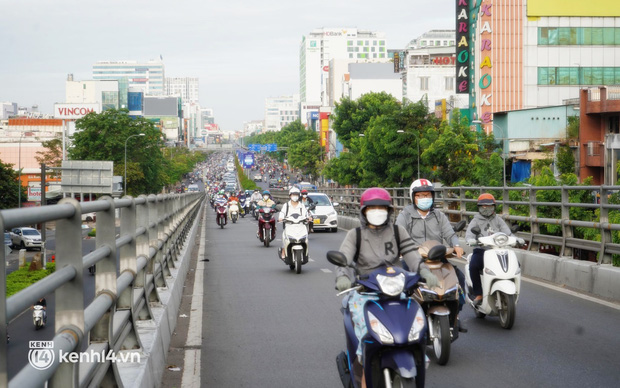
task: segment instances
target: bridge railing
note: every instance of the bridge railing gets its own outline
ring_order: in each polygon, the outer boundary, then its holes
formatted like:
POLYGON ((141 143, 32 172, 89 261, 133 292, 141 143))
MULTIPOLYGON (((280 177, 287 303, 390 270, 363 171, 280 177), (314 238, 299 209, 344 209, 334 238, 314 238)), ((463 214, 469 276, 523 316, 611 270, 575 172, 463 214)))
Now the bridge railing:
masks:
MULTIPOLYGON (((199 208, 203 193, 175 195, 154 195, 116 199, 105 197, 97 201, 81 203, 69 198, 61 200, 59 204, 44 207, 13 209, 0 211, 0 229, 4 229, 56 220, 56 271, 43 279, 7 299, 5 284, 0 289, 0 386, 28 387, 41 386, 48 380, 52 386, 60 387, 107 386, 122 386, 116 364, 106 357, 111 351, 118 356, 124 353, 130 361, 146 356, 141 337, 136 329, 140 322, 147 322, 153 318, 152 306, 162 303, 159 291, 166 288, 166 279, 178 262, 178 255, 199 208), (7 371, 7 323, 39 299, 55 292, 55 333, 52 349, 38 349, 29 353, 29 362, 9 383, 7 371), (81 214, 96 212, 96 249, 87 255, 82 256, 82 225, 81 214), (84 306, 84 269, 96 264, 95 297, 90 304, 84 306), (60 361, 60 354, 78 353, 84 349, 86 353, 103 355, 101 359, 60 361), (120 223, 120 235, 115 231, 120 223), (115 217, 119 208, 120 218, 115 217)), ((0 253, 0 276, 6 280, 5 253, 3 249, 0 253)))
MULTIPOLYGON (((620 254, 620 244, 613 243, 612 232, 620 230, 620 224, 610 222, 610 212, 620 210, 620 205, 608 203, 610 196, 620 191, 620 186, 534 186, 512 187, 446 187, 436 188, 437 193, 435 206, 450 216, 453 221, 463 218, 470 219, 476 214, 476 199, 479 194, 486 192, 495 192, 497 204, 501 206, 501 217, 510 222, 518 222, 529 226, 529 232, 518 232, 519 236, 528 241, 528 249, 532 250, 544 245, 558 246, 560 256, 573 256, 573 249, 577 248, 598 253, 598 263, 607 264, 612 262, 612 254, 620 254), (576 208, 599 210, 591 213, 596 216, 594 221, 571 219, 571 210, 576 208), (575 237, 577 227, 592 229, 600 233, 600 241, 589 240, 575 237), (538 200, 537 194, 545 191, 553 191, 560 192, 560 202, 545 202, 538 200), (585 192, 593 201, 586 203, 571 203, 568 195, 572 192, 585 192), (541 228, 544 224, 557 226, 561 233, 556 235, 541 233, 541 228), (509 209, 517 206, 529 208, 529 215, 525 216, 509 214, 509 209), (511 192, 518 192, 520 201, 509 200, 511 192), (550 213, 559 214, 557 218, 546 216, 550 213)), ((359 199, 365 188, 320 188, 319 191, 327 194, 335 202, 340 203, 336 210, 342 215, 359 217, 359 199)), ((407 205, 411 203, 408 187, 386 188, 392 196, 395 209, 395 217, 407 205)), ((286 192, 277 190, 271 193, 281 201, 286 199, 286 192)))

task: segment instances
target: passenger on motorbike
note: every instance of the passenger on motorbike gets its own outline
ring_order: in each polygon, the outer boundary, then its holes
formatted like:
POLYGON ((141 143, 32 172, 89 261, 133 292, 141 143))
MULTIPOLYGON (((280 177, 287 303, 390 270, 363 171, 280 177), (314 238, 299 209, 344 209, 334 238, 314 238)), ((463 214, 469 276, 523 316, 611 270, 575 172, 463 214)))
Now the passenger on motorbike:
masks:
MULTIPOLYGON (((302 189, 304 190, 301 190, 301 194, 302 198, 301 197, 301 202, 308 210, 313 203, 314 205, 314 201, 308 196, 308 192, 306 189, 302 189)), ((312 233, 313 231, 313 224, 309 222, 309 232, 312 233)))
MULTIPOLYGON (((428 240, 434 240, 443 244, 444 240, 449 246, 454 248, 454 252, 458 258, 462 257, 464 251, 460 246, 458 237, 450 224, 448 217, 442 212, 434 208, 434 202, 435 192, 433 184, 426 179, 417 179, 412 182, 409 192, 412 204, 408 205, 401 211, 396 220, 396 224, 404 227, 413 241, 418 246, 428 240)), ((465 277, 462 271, 455 266, 454 267, 461 289, 465 291, 465 277)), ((459 311, 462 310, 465 301, 463 297, 459 297, 459 311)), ((467 331, 463 323, 459 321, 459 331, 463 332, 467 331)))
MULTIPOLYGON (((481 232, 480 237, 488 236, 495 233, 500 232, 504 233, 509 236, 514 235, 503 219, 496 214, 496 202, 494 196, 489 193, 484 193, 479 196, 477 201, 478 211, 469 225, 466 234, 466 241, 475 243, 477 237, 471 230, 477 226, 481 232)), ((475 297, 472 302, 476 305, 480 305, 483 299, 480 273, 484 266, 484 253, 485 249, 476 247, 473 251, 469 265, 469 270, 473 288, 473 293, 475 297)), ((523 245, 525 240, 517 238, 518 245, 523 245)))
POLYGON ((231 202, 236 201, 236 202, 239 208, 239 199, 233 191, 228 198, 227 202, 229 206, 228 209, 228 217, 231 218, 231 214, 230 207, 231 202))
MULTIPOLYGON (((282 222, 288 215, 295 214, 299 214, 302 218, 306 218, 310 220, 309 214, 306 208, 300 201, 300 190, 296 187, 292 187, 289 191, 289 196, 290 200, 282 206, 280 213, 279 212, 278 222, 282 222)), ((278 249, 278 253, 281 259, 285 260, 286 252, 284 251, 285 245, 285 240, 283 237, 283 247, 278 249)), ((283 226, 284 231, 285 226, 283 226)))
POLYGON ((262 196, 259 190, 260 189, 255 189, 250 198, 251 201, 253 202, 257 202, 261 200, 262 198, 262 196))
MULTIPOLYGON (((390 216, 394 213, 390 194, 384 189, 375 187, 365 190, 360 199, 360 242, 358 251, 357 229, 350 229, 339 249, 346 257, 348 264, 356 264, 357 271, 361 275, 367 274, 380 267, 387 265, 401 267, 400 254, 412 271, 417 271, 421 260, 416 245, 409 236, 404 227, 392 224, 390 216)), ((364 304, 377 297, 366 295, 353 291, 349 296, 348 302, 351 313, 356 335, 360 342, 357 351, 357 362, 354 367, 354 371, 358 378, 361 373, 362 357, 361 339, 367 332, 364 315, 364 304)), ((350 289, 355 279, 355 273, 351 267, 337 267, 336 288, 340 291, 350 289)), ((426 268, 419 274, 429 282, 437 282, 437 278, 426 268)))
MULTIPOLYGON (((262 198, 258 201, 257 205, 259 209, 264 207, 271 208, 276 208, 276 203, 271 199, 271 195, 269 191, 265 190, 262 194, 262 198)), ((270 221, 269 221, 272 227, 271 229, 272 237, 271 235, 272 241, 275 237, 276 231, 276 222, 275 217, 272 217, 270 221)), ((263 229, 262 226, 263 221, 262 217, 258 217, 259 226, 259 230, 257 233, 257 237, 262 240, 261 235, 263 229)))

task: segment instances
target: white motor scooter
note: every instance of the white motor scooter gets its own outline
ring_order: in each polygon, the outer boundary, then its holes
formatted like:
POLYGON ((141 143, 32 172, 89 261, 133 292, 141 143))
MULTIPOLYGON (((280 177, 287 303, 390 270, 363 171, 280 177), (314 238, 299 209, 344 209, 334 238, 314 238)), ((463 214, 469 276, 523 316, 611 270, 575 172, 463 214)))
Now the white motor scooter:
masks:
POLYGON ((229 202, 229 211, 230 217, 233 223, 235 224, 238 219, 239 215, 239 209, 238 202, 233 200, 229 202))
POLYGON ((472 254, 468 255, 465 271, 469 304, 474 308, 476 317, 483 318, 487 315, 494 316, 499 315, 501 327, 509 330, 514 324, 516 313, 516 306, 520 293, 521 269, 515 253, 511 248, 518 246, 518 239, 500 232, 484 237, 480 237, 480 229, 476 227, 471 229, 477 237, 476 242, 470 241, 469 245, 487 248, 484 253, 484 268, 480 275, 483 294, 482 304, 476 306, 471 297, 473 289, 469 268, 472 254))
POLYGON ((287 216, 283 221, 285 226, 282 235, 284 242, 285 257, 284 262, 289 266, 291 270, 295 270, 297 274, 301 273, 301 267, 308 262, 309 257, 308 256, 309 249, 308 244, 308 231, 307 226, 308 220, 297 213, 294 213, 287 216))
POLYGON ((44 311, 43 306, 39 305, 35 305, 33 309, 33 323, 35 327, 35 331, 46 326, 46 320, 44 316, 44 311))

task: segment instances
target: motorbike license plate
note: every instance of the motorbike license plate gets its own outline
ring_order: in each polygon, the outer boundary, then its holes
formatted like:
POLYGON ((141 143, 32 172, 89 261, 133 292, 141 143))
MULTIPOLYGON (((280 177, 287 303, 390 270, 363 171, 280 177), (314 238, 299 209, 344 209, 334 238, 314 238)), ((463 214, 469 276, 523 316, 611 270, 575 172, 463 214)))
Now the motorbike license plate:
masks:
POLYGON ((317 218, 313 220, 313 224, 320 224, 320 219, 317 218))

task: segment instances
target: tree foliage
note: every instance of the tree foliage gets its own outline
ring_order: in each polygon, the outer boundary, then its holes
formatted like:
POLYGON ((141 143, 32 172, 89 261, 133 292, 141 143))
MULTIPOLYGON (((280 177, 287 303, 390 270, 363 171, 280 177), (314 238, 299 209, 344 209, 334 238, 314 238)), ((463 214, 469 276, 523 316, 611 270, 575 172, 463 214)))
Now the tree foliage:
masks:
POLYGON ((125 151, 127 156, 127 194, 158 193, 166 183, 163 172, 165 162, 162 151, 163 141, 161 133, 151 122, 142 117, 131 117, 126 109, 117 110, 111 109, 98 114, 91 113, 76 121, 76 133, 71 137, 72 143, 68 153, 72 160, 91 160, 114 161, 114 175, 124 176, 125 170, 125 151), (138 136, 130 137, 144 132, 145 136, 138 136))
MULTIPOLYGON (((62 140, 59 136, 55 138, 47 141, 43 141, 42 146, 47 150, 43 151, 38 151, 35 158, 39 164, 45 163, 46 167, 61 167, 63 158, 62 151, 62 140)), ((51 172, 48 176, 55 176, 59 174, 55 172, 51 172)))
POLYGON ((18 183, 19 173, 13 169, 13 164, 5 164, 0 161, 0 209, 4 209, 17 208, 19 205, 19 194, 18 190, 21 190, 21 198, 23 202, 27 197, 27 192, 24 186, 19 187, 18 183))

